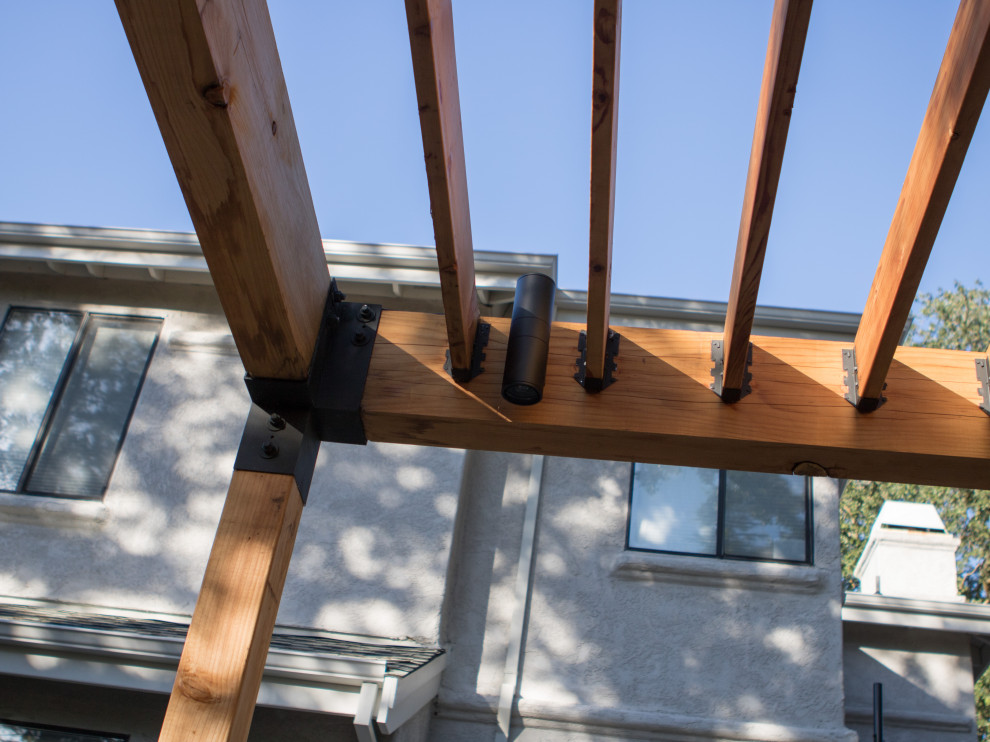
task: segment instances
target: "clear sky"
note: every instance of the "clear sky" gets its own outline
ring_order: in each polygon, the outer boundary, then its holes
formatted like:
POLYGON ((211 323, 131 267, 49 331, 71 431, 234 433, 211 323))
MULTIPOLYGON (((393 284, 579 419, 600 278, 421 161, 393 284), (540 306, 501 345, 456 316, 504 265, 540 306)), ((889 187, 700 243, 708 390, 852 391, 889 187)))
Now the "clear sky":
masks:
MULTIPOLYGON (((725 301, 728 291, 772 6, 771 0, 696 2, 625 0, 623 8, 613 292, 725 301)), ((761 304, 852 311, 862 310, 957 8, 953 0, 819 0, 812 13, 760 294, 761 304)), ((6 4, 0 12, 0 87, 5 95, 0 125, 0 220, 192 230, 188 216, 113 4, 105 0, 41 0, 6 4)), ((454 0, 456 44, 475 249, 557 253, 562 288, 584 289, 587 275, 592 0, 454 0)), ((271 13, 323 237, 363 241, 432 245, 432 228, 403 4, 399 0, 351 2, 270 0, 271 13)), ((990 124, 983 120, 977 129, 923 281, 922 292, 990 277, 990 124)))

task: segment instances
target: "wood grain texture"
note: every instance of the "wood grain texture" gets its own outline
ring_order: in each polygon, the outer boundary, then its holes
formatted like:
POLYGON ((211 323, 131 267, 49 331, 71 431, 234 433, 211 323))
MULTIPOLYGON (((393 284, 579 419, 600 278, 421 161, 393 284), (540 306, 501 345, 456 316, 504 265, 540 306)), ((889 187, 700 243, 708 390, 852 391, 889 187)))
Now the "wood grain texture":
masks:
POLYGON ((875 400, 880 397, 897 344, 907 322, 924 270, 990 87, 990 3, 979 0, 963 0, 960 5, 909 166, 857 334, 855 344, 859 376, 859 393, 862 398, 875 400))
POLYGON ((117 8, 245 368, 252 375, 271 378, 306 378, 329 286, 329 278, 316 217, 267 8, 264 0, 215 0, 198 7, 196 0, 166 0, 150 3, 137 0, 117 0, 117 8))
POLYGON ((746 184, 723 340, 724 364, 723 389, 736 396, 743 386, 750 338, 772 217, 812 5, 811 0, 776 0, 771 25, 746 184))
POLYGON ((889 402, 870 416, 860 415, 843 397, 842 343, 807 339, 753 337, 753 392, 734 405, 726 405, 710 391, 710 343, 717 333, 620 327, 624 347, 617 382, 606 395, 587 395, 573 380, 576 340, 581 324, 554 323, 543 402, 531 407, 515 407, 501 398, 500 383, 509 319, 493 319, 486 363, 487 372, 459 388, 442 369, 445 345, 442 318, 425 314, 384 311, 362 405, 365 430, 371 440, 514 452, 790 473, 801 462, 815 462, 835 477, 990 487, 990 427, 979 403, 973 368, 977 353, 900 347, 891 370, 889 402))
POLYGON ((302 501, 293 476, 235 470, 185 644, 159 740, 182 742, 193 740, 225 741, 246 740, 302 509, 302 501))
POLYGON ((586 378, 600 380, 604 379, 606 346, 609 326, 617 139, 621 30, 621 0, 596 0, 594 7, 594 30, 592 96, 589 257, 589 273, 587 323, 586 378))
POLYGON ((480 314, 475 283, 474 260, 455 56, 453 23, 450 0, 406 0, 406 10, 432 214, 444 310, 446 317, 452 369, 465 370, 471 368, 471 354, 480 314))

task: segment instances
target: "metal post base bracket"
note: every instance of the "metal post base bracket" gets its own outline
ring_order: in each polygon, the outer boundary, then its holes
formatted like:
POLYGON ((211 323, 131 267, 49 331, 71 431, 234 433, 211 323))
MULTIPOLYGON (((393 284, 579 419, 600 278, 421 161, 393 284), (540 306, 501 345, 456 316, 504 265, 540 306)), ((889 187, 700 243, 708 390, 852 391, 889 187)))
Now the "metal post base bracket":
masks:
POLYGON ((457 383, 466 383, 482 373, 484 369, 481 365, 487 355, 483 352, 488 343, 491 325, 479 320, 476 330, 471 359, 471 367, 467 369, 452 368, 449 348, 446 352, 446 360, 443 369, 448 372, 457 383))
POLYGON ((977 377, 980 383, 979 391, 981 392, 982 401, 979 407, 990 416, 990 358, 980 358, 975 361, 977 377))
POLYGON ((748 345, 742 389, 724 388, 724 350, 723 339, 711 340, 711 360, 715 363, 711 373, 713 381, 710 387, 724 402, 731 403, 736 402, 751 392, 751 384, 752 375, 749 369, 752 362, 752 342, 748 345))
POLYGON ((598 393, 616 381, 612 373, 618 368, 615 359, 619 354, 619 345, 621 337, 617 332, 609 329, 606 341, 605 352, 604 374, 602 379, 590 378, 586 376, 587 336, 586 331, 580 331, 578 341, 578 349, 580 356, 576 359, 577 371, 574 375, 575 380, 589 393, 598 393))
MULTIPOLYGON (((847 388, 844 397, 861 412, 870 412, 876 409, 886 402, 886 398, 882 396, 878 398, 861 398, 858 391, 858 367, 856 361, 855 348, 842 349, 842 364, 846 375, 843 382, 847 388)), ((887 388, 885 383, 882 388, 887 388)))
POLYGON ((258 378, 246 375, 245 382, 252 401, 261 411, 249 418, 250 438, 247 429, 235 465, 237 469, 295 474, 304 502, 320 441, 366 444, 367 440, 360 414, 360 408, 381 314, 381 306, 345 302, 332 281, 307 380, 289 380, 258 378), (282 448, 286 443, 293 451, 299 447, 301 461, 306 461, 311 446, 314 452, 308 474, 301 476, 297 465, 275 459, 283 459, 282 448), (269 441, 275 448, 267 447, 268 458, 257 456, 257 448, 269 441), (286 427, 262 433, 265 428, 278 427, 281 420, 286 427), (293 436, 300 436, 296 443, 293 436))

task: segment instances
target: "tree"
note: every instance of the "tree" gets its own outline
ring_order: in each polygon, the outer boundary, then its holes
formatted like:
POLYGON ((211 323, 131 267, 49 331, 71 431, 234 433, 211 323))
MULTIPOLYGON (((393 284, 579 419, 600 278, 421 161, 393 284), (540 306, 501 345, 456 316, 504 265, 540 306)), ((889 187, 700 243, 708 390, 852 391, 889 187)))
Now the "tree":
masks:
MULTIPOLYGON (((990 603, 990 491, 861 481, 852 481, 847 484, 840 502, 840 518, 843 578, 847 588, 855 587, 852 571, 863 549, 871 527, 883 502, 889 500, 932 503, 936 506, 948 531, 958 536, 961 542, 957 554, 959 590, 968 601, 990 603)), ((957 281, 953 290, 920 295, 916 302, 920 307, 920 316, 914 321, 907 339, 908 344, 949 349, 986 352, 990 343, 990 292, 977 280, 973 288, 966 288, 957 281)), ((990 741, 990 670, 980 678, 975 690, 980 742, 990 741)))

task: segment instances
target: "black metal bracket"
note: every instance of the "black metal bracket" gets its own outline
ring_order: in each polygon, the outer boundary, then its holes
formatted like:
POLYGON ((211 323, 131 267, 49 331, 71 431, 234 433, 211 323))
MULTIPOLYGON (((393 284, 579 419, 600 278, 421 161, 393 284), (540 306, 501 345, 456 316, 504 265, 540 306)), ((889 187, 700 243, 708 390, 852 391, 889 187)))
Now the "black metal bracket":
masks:
POLYGON ((713 381, 710 387, 724 402, 731 403, 738 401, 751 392, 751 383, 752 375, 750 371, 753 347, 751 342, 748 346, 743 378, 743 384, 741 389, 731 389, 723 387, 724 379, 724 349, 723 340, 717 339, 711 341, 711 359, 714 364, 711 374, 713 381))
POLYGON ((990 416, 990 358, 979 358, 975 360, 977 377, 980 383, 979 391, 982 397, 982 401, 979 407, 990 416))
POLYGON ((612 373, 618 368, 615 359, 619 354, 620 334, 609 328, 606 338, 604 372, 602 379, 586 377, 587 351, 587 331, 580 331, 578 339, 578 350, 580 354, 576 361, 577 371, 574 375, 575 380, 589 393, 598 393, 616 381, 612 373))
MULTIPOLYGON (((845 375, 843 382, 848 391, 843 396, 861 412, 870 412, 881 406, 887 400, 882 395, 878 398, 866 398, 860 397, 858 387, 858 366, 856 361, 855 348, 842 349, 842 363, 845 375)), ((885 383, 882 388, 887 388, 885 383)))
POLYGON ((319 448, 319 439, 310 431, 307 419, 299 429, 277 413, 270 414, 256 404, 252 404, 234 464, 235 470, 294 475, 304 505, 306 503, 319 448))
POLYGON ((452 368, 449 349, 447 349, 444 368, 456 382, 463 383, 467 382, 479 375, 484 371, 482 364, 486 357, 484 350, 489 340, 491 325, 479 320, 477 326, 472 350, 471 365, 469 369, 462 369, 452 368))
POLYGON ((260 378, 246 375, 245 382, 252 401, 265 417, 254 422, 249 418, 250 438, 246 427, 235 468, 257 471, 272 471, 272 467, 279 467, 278 473, 294 473, 304 500, 313 473, 300 477, 298 465, 273 461, 284 458, 282 448, 292 435, 302 436, 298 445, 301 461, 308 461, 303 455, 311 446, 314 451, 312 463, 315 467, 315 453, 321 440, 366 445, 367 440, 360 414, 360 407, 381 315, 381 306, 343 302, 343 297, 332 280, 307 380, 287 380, 260 378), (285 432, 269 430, 266 434, 278 450, 263 463, 258 463, 257 448, 266 442, 257 431, 269 425, 269 418, 285 421, 285 432))

